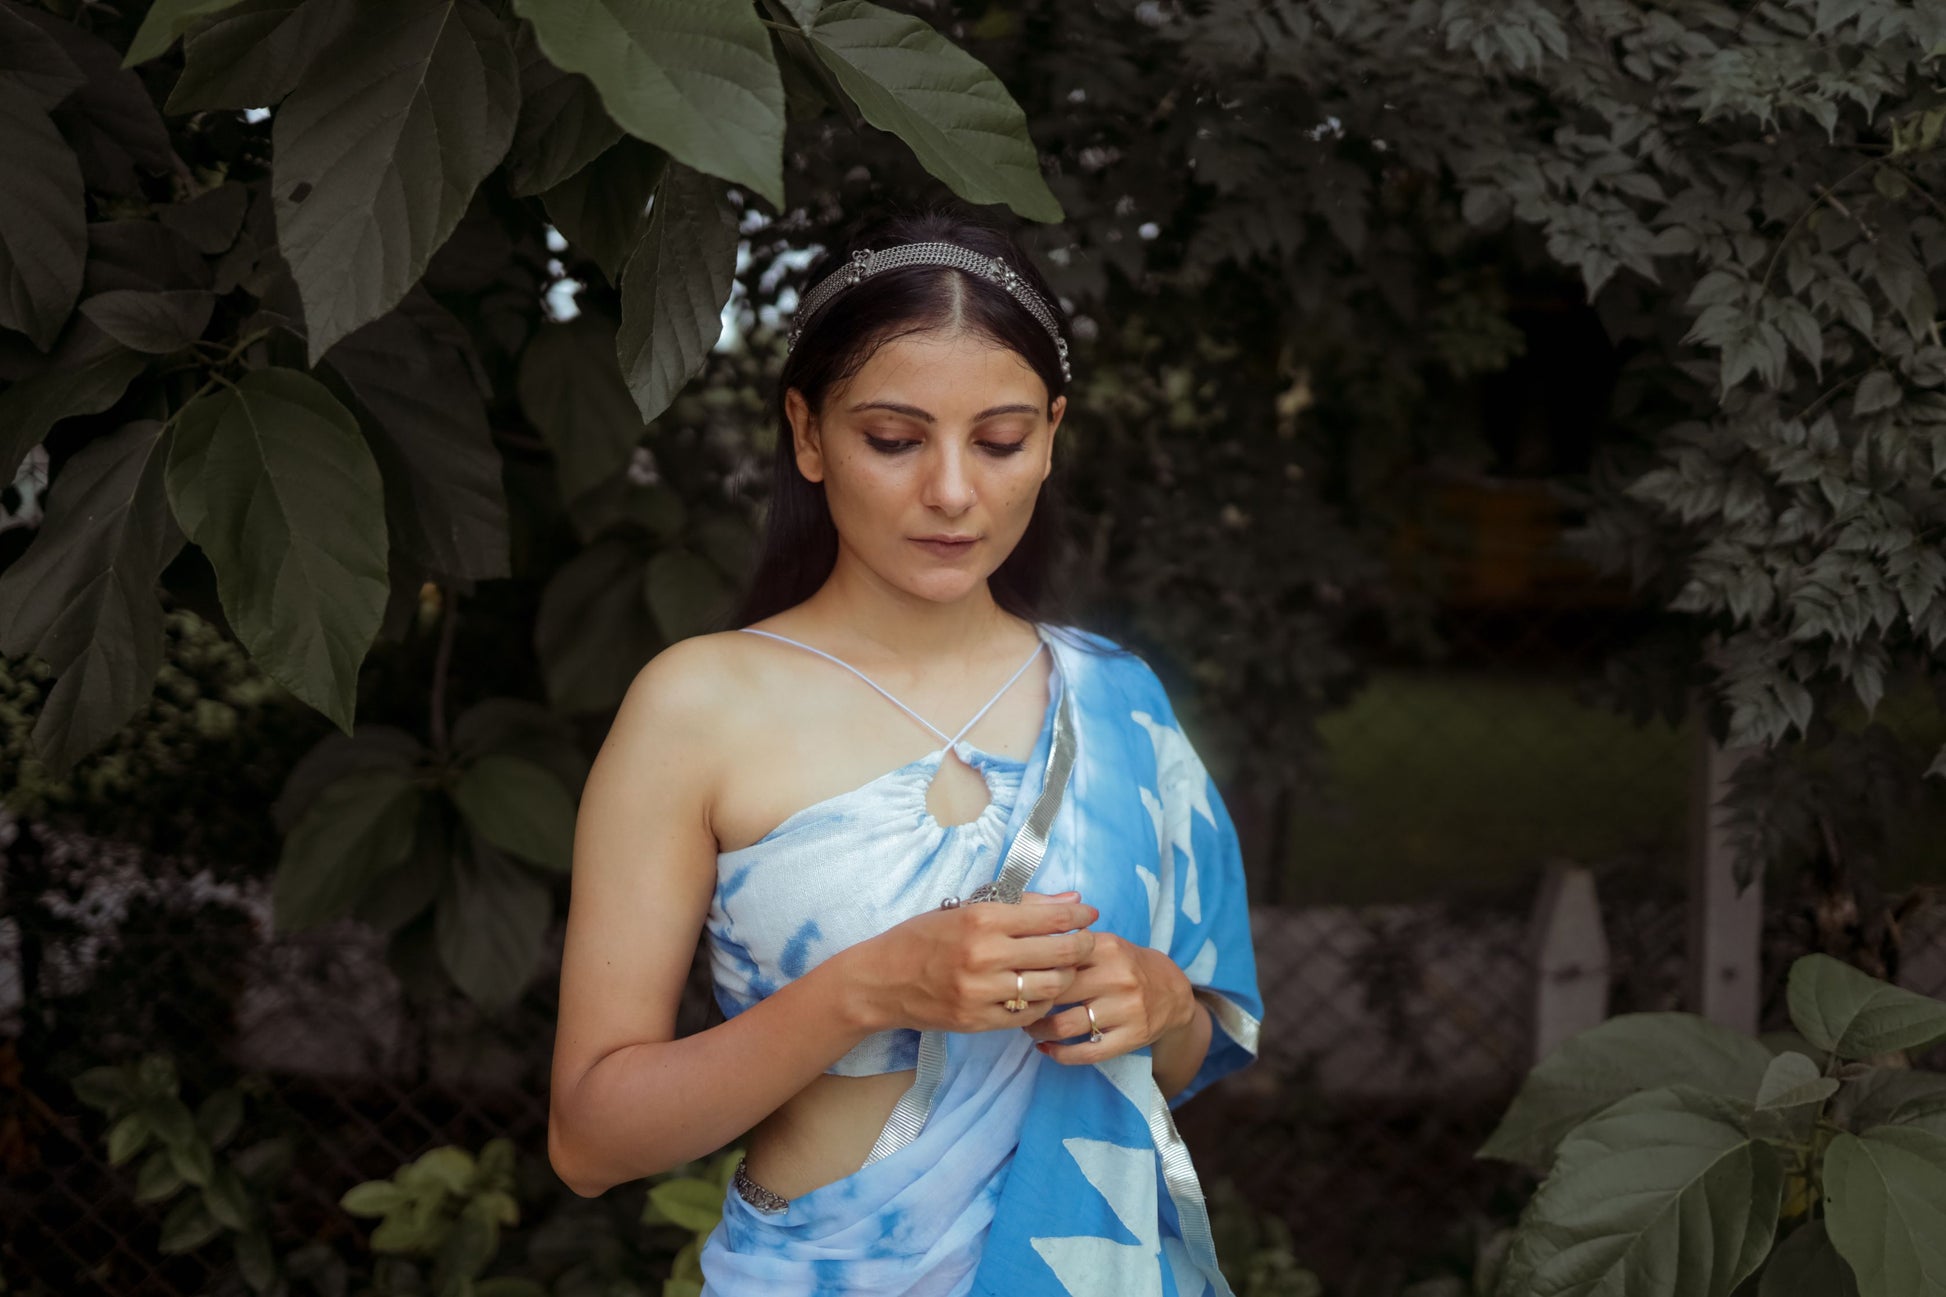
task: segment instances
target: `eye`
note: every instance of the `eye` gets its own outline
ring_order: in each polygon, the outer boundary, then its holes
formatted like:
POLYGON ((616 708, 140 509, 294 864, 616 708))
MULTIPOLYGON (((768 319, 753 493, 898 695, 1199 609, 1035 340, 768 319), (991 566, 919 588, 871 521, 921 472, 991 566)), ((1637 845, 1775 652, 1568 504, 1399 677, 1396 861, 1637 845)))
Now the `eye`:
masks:
POLYGON ((991 454, 1000 457, 1016 454, 1025 449, 1025 438, 1021 441, 1012 443, 999 443, 985 442, 981 443, 991 454))
POLYGON ((864 434, 866 441, 871 448, 881 454, 894 455, 902 453, 921 444, 918 440, 881 438, 868 434, 864 434))

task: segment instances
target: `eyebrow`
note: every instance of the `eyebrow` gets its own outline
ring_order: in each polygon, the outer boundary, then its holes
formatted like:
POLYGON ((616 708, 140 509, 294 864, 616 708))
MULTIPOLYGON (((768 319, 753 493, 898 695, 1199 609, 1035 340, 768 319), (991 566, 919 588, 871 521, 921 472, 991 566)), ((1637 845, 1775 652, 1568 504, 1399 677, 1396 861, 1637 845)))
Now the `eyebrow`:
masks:
MULTIPOLYGON (((930 424, 936 421, 932 414, 918 407, 897 402, 880 401, 857 404, 849 407, 849 412, 856 413, 875 409, 888 411, 914 418, 930 424)), ((1035 405, 1023 403, 1011 403, 991 407, 974 415, 974 423, 1004 414, 1022 413, 1038 415, 1041 411, 1035 405)))

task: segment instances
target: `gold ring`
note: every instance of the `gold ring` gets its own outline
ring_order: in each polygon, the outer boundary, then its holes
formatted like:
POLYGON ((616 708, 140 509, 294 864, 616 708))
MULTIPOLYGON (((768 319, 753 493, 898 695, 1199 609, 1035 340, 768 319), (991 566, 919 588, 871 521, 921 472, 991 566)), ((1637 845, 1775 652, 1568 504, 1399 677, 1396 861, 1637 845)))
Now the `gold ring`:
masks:
POLYGON ((1083 1002, 1090 1024, 1089 1042, 1098 1044, 1103 1038, 1104 1033, 1097 1023, 1094 1010, 1091 1002, 1083 1002))
POLYGON ((1021 971, 1016 970, 1016 996, 1003 1002, 1003 1006, 1010 1012, 1018 1013, 1024 1011, 1028 1006, 1028 1001, 1024 992, 1024 977, 1021 971))

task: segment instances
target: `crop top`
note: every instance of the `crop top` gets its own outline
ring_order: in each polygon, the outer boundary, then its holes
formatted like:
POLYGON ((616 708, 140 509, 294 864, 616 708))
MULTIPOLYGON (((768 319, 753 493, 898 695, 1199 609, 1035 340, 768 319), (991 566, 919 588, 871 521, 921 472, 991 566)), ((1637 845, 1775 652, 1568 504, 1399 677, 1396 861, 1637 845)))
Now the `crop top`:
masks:
MULTIPOLYGON (((947 742, 942 747, 869 781, 794 812, 756 843, 717 855, 717 883, 705 925, 715 997, 726 1017, 733 1017, 837 952, 936 906, 947 895, 964 896, 998 874, 1005 832, 1027 763, 977 748, 961 739, 1047 647, 1045 640, 956 736, 947 736, 850 664, 798 641, 751 628, 743 628, 819 654, 851 671, 947 742), (991 800, 973 820, 942 825, 926 806, 928 788, 949 747, 987 782, 991 800)), ((896 1027, 865 1038, 825 1070, 838 1075, 870 1075, 916 1067, 919 1031, 896 1027)), ((1051 723, 1059 686, 1051 679, 1042 735, 1051 723)))

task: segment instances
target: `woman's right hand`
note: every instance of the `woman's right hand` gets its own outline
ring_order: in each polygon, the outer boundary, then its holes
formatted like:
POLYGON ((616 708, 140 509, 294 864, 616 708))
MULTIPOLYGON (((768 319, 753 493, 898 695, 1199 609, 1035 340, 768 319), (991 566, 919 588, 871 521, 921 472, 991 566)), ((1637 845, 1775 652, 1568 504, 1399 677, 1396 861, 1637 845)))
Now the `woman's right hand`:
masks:
POLYGON ((1039 1018, 1058 1002, 1094 948, 1094 935, 1086 929, 1100 914, 1074 892, 1051 895, 1025 891, 1019 904, 989 901, 966 903, 951 909, 933 909, 906 920, 853 948, 863 957, 858 963, 868 983, 861 991, 881 1029, 896 1028, 972 1032, 1021 1025, 1039 1018), (1016 969, 1021 973, 1029 1008, 1015 1014, 1002 1003, 1016 995, 1016 969))

